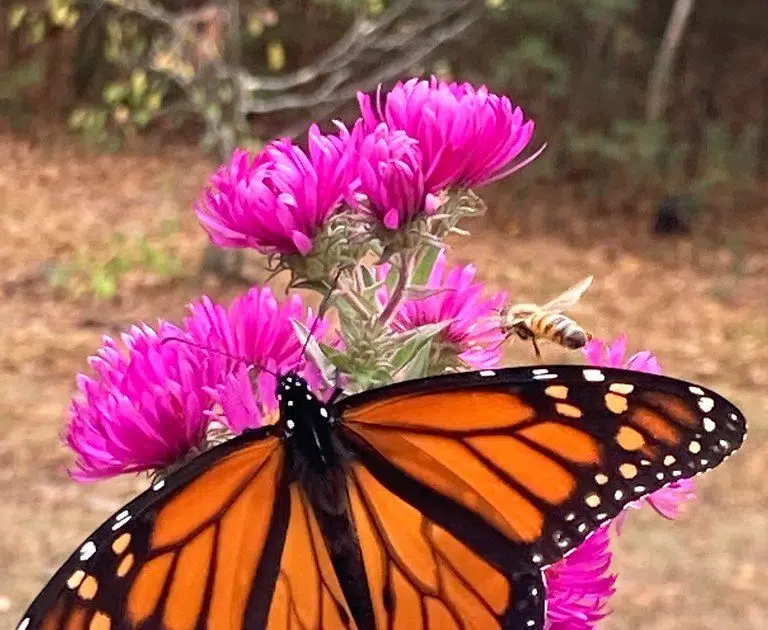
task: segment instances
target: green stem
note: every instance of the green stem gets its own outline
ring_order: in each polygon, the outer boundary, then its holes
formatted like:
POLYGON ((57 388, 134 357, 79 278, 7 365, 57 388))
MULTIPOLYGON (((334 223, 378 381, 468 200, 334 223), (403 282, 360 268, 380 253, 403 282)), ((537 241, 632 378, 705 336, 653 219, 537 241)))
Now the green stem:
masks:
POLYGON ((401 251, 399 257, 401 262, 398 272, 398 278, 397 283, 393 290, 389 300, 379 318, 379 324, 383 327, 387 326, 396 313, 404 298, 405 292, 412 282, 416 259, 414 255, 407 251, 401 251))

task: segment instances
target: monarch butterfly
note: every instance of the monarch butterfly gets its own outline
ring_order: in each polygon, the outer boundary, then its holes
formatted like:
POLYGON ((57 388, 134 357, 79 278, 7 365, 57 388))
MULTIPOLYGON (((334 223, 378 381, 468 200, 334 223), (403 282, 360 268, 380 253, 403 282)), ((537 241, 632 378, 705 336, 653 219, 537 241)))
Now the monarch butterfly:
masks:
POLYGON ((539 630, 544 626, 546 592, 541 570, 562 558, 628 504, 677 479, 687 478, 717 466, 740 446, 746 434, 745 419, 733 405, 712 391, 675 379, 633 371, 562 366, 541 366, 446 375, 396 384, 325 403, 316 398, 300 376, 289 372, 278 380, 279 421, 248 432, 202 454, 153 486, 100 526, 63 565, 29 608, 17 629, 318 629, 480 629, 539 630))

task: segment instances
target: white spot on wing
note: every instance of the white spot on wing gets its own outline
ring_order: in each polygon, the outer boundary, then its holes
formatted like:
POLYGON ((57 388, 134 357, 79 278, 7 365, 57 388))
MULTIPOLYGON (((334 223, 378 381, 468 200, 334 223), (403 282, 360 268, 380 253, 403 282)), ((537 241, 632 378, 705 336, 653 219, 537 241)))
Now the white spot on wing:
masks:
POLYGON ((286 425, 289 430, 294 428, 295 426, 295 424, 293 420, 289 419, 287 420, 286 421, 286 425))
POLYGON ((86 561, 92 557, 96 553, 97 549, 95 543, 92 541, 88 541, 84 543, 80 549, 80 561, 86 561))
POLYGON ((131 520, 131 517, 127 510, 123 510, 116 518, 116 522, 112 526, 111 528, 114 532, 124 526, 127 522, 131 520))
POLYGON ((531 371, 535 375, 544 374, 548 373, 548 369, 546 368, 536 368, 531 371))
POLYGON ((322 417, 324 418, 328 418, 328 412, 325 408, 321 408, 319 412, 322 417))
POLYGON ((689 391, 694 394, 700 396, 704 395, 704 391, 699 387, 695 386, 689 386, 689 391))
POLYGON ((293 407, 294 405, 294 401, 292 400, 288 400, 286 404, 287 404, 288 407, 293 407))
POLYGON ((483 370, 479 372, 479 376, 486 377, 495 376, 495 371, 491 370, 483 370))
POLYGON ((602 382, 605 380, 605 376, 600 369, 583 369, 583 375, 586 380, 592 382, 602 382))
POLYGON ((706 413, 710 412, 714 406, 714 400, 709 397, 700 397, 698 404, 700 409, 706 413))
POLYGON ((533 376, 534 379, 539 380, 543 380, 556 379, 557 375, 556 374, 548 373, 540 373, 542 374, 537 374, 533 376))
POLYGON ((715 421, 708 417, 704 417, 703 422, 704 429, 708 432, 712 432, 716 429, 716 425, 715 421))
POLYGON ((154 484, 153 484, 152 488, 154 491, 158 491, 162 489, 165 485, 165 479, 160 479, 154 484))
POLYGON ((25 617, 20 623, 17 627, 17 630, 26 630, 29 628, 31 621, 30 617, 25 617))

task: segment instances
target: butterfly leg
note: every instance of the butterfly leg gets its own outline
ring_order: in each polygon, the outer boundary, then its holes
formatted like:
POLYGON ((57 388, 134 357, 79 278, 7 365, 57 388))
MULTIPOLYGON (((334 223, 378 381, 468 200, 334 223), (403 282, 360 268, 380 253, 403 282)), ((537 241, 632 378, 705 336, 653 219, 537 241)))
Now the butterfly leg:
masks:
POLYGON ((545 615, 546 590, 543 575, 539 570, 534 572, 517 573, 512 576, 513 599, 509 610, 502 623, 502 630, 540 630, 544 629, 545 615))

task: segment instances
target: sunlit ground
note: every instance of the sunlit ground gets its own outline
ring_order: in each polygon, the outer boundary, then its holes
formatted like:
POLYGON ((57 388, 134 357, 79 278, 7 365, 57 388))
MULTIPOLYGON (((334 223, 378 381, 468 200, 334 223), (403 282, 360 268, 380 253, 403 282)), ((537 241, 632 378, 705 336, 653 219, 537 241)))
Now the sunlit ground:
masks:
MULTIPOLYGON (((168 149, 161 154, 124 156, 94 155, 60 144, 31 147, 27 142, 0 135, 0 231, 3 235, 0 263, 3 296, 0 305, 0 496, 3 508, 0 523, 0 626, 9 627, 59 564, 102 519, 144 486, 144 479, 132 478, 82 487, 65 477, 68 456, 58 439, 75 375, 105 332, 113 334, 137 319, 180 318, 184 304, 204 291, 224 299, 245 288, 197 278, 196 265, 205 239, 189 207, 212 167, 188 148, 168 149), (152 271, 137 264, 128 271, 109 301, 92 298, 92 286, 110 289, 78 269, 92 269, 113 250, 132 257, 142 237, 181 266, 180 271, 161 264, 152 271), (128 238, 114 241, 116 230, 128 238)), ((682 242, 657 242, 644 235, 645 224, 628 225, 621 217, 579 225, 562 206, 554 213, 543 203, 518 201, 497 190, 489 200, 496 211, 507 209, 511 219, 476 225, 474 237, 455 242, 454 260, 475 263, 486 280, 524 300, 544 300, 592 272, 597 281, 574 314, 600 337, 628 331, 633 349, 654 349, 668 374, 699 381, 728 395, 747 413, 752 431, 743 452, 701 481, 700 496, 679 523, 667 522, 650 512, 634 513, 616 547, 620 577, 613 613, 604 628, 669 630, 764 629, 768 618, 768 388, 768 310, 768 254, 746 236, 747 249, 734 250, 727 240, 699 236, 682 242)), ((510 351, 510 361, 519 364, 534 359, 529 347, 520 344, 510 351)), ((551 362, 579 359, 547 346, 544 357, 551 362)), ((253 261, 246 270, 253 278, 266 278, 253 261)))

